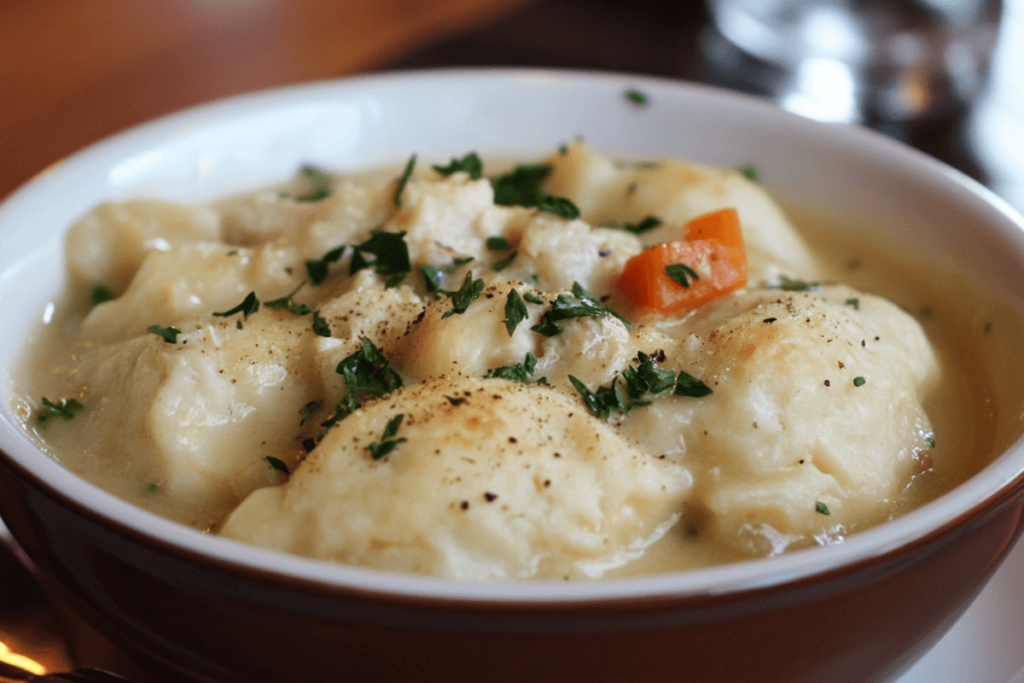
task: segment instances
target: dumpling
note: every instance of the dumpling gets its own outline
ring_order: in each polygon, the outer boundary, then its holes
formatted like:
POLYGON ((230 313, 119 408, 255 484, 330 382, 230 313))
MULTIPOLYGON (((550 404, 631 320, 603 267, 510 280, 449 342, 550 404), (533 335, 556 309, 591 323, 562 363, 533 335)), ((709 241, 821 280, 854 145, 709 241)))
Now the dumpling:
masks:
POLYGON ((220 532, 225 536, 290 553, 376 568, 476 581, 594 577, 635 557, 676 522, 692 480, 684 466, 646 455, 617 436, 612 428, 591 418, 580 404, 548 388, 496 379, 459 378, 434 380, 400 390, 353 413, 328 434, 283 486, 257 490, 233 512, 220 532), (374 459, 368 446, 386 441, 385 429, 401 415, 401 421, 390 438, 403 440, 382 458, 374 459))
POLYGON ((690 467, 697 483, 687 509, 701 521, 701 535, 750 555, 773 554, 791 547, 834 541, 851 532, 883 520, 893 512, 894 499, 922 469, 921 456, 933 431, 920 401, 938 377, 938 363, 918 323, 889 301, 844 287, 825 287, 822 292, 752 290, 709 304, 691 317, 677 347, 668 351, 665 366, 677 367, 701 378, 714 392, 704 398, 662 400, 631 415, 622 432, 646 440, 647 445, 690 467))

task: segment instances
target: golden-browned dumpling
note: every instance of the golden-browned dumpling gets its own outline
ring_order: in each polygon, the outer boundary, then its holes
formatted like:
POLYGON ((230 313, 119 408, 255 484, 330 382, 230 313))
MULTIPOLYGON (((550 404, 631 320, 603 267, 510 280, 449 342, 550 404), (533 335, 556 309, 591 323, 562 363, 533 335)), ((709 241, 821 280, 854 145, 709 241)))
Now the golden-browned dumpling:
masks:
POLYGON ((594 577, 637 556, 676 521, 692 479, 681 465, 649 456, 626 443, 607 425, 592 419, 578 403, 545 387, 492 379, 461 378, 452 380, 439 379, 402 389, 353 413, 332 430, 283 486, 256 491, 230 516, 222 531, 225 536, 291 553, 376 568, 471 580, 594 577), (378 460, 368 447, 386 442, 385 429, 398 415, 403 417, 390 439, 404 440, 378 460))

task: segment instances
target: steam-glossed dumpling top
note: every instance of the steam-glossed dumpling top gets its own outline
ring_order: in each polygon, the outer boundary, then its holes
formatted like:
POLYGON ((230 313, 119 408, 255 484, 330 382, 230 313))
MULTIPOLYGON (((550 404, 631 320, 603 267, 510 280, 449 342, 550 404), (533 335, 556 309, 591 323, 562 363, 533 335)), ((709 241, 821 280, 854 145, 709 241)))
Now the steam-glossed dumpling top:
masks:
POLYGON ((918 322, 889 301, 845 287, 831 286, 816 292, 753 290, 709 304, 694 315, 667 362, 702 377, 715 393, 692 401, 660 401, 628 419, 622 429, 688 466, 697 481, 687 509, 701 520, 702 536, 746 554, 773 554, 788 548, 835 541, 850 532, 878 523, 893 513, 896 498, 922 469, 933 430, 921 402, 940 375, 937 360, 918 322))
POLYGON ((292 553, 376 568, 471 580, 594 577, 635 557, 676 521, 692 480, 683 466, 644 454, 619 437, 612 428, 593 419, 578 402, 545 387, 492 379, 437 379, 403 389, 352 414, 334 428, 284 486, 255 491, 227 520, 222 535, 292 553), (400 414, 404 417, 391 439, 405 439, 380 459, 373 458, 369 445, 383 443, 386 426, 400 414))

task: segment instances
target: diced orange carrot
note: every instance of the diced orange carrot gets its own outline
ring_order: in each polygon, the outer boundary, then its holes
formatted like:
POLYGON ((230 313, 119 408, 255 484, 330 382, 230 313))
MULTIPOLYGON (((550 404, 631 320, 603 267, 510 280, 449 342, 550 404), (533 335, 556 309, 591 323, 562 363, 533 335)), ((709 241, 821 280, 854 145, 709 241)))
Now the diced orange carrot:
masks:
POLYGON ((684 234, 683 239, 688 241, 699 240, 710 240, 730 249, 737 248, 743 251, 743 241, 738 214, 735 209, 727 208, 699 216, 688 221, 684 227, 684 234))
POLYGON ((746 285, 746 259, 738 218, 734 210, 726 209, 693 219, 685 227, 686 240, 658 244, 630 259, 627 263, 620 279, 620 288, 639 308, 650 309, 663 314, 675 314, 691 310, 746 285), (684 285, 670 276, 665 267, 682 264, 697 274, 697 278, 683 274, 684 285))

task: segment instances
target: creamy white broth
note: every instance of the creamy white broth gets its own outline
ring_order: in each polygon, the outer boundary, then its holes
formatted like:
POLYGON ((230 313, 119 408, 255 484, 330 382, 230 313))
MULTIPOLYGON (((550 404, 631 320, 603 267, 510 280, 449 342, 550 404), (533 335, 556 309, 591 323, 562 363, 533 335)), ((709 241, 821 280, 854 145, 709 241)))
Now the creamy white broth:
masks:
MULTIPOLYGON (((985 413, 985 388, 979 383, 970 359, 983 350, 983 340, 964 334, 962 312, 983 310, 979 301, 955 300, 950 291, 941 291, 932 283, 920 278, 920 285, 910 288, 892 273, 905 273, 914 270, 879 250, 869 250, 853 238, 847 243, 836 238, 835 221, 800 218, 801 232, 811 237, 815 272, 808 274, 824 283, 834 280, 852 285, 864 291, 882 294, 915 310, 926 305, 932 309, 932 317, 923 324, 942 371, 942 390, 929 392, 924 404, 934 435, 935 447, 926 449, 934 464, 933 469, 908 477, 893 495, 880 498, 870 511, 862 511, 838 530, 824 530, 815 538, 807 537, 792 542, 789 547, 802 547, 809 544, 839 542, 845 535, 885 520, 935 497, 963 480, 983 466, 992 453, 991 436, 992 416, 985 413), (855 269, 848 268, 849 261, 856 256, 861 266, 855 269)), ((39 397, 69 397, 89 390, 78 383, 75 373, 83 355, 89 355, 98 343, 95 337, 86 340, 81 333, 82 293, 85 283, 80 281, 69 293, 68 300, 51 325, 40 333, 36 343, 30 348, 32 370, 19 380, 27 426, 37 430, 46 449, 65 466, 114 493, 154 512, 202 529, 219 529, 225 518, 253 490, 270 487, 260 494, 265 500, 254 502, 250 507, 265 503, 269 496, 282 497, 284 476, 269 466, 261 450, 230 477, 201 496, 167 495, 167 483, 155 479, 144 463, 128 457, 111 462, 95 456, 96 448, 117 447, 102 440, 91 440, 78 421, 48 420, 45 430, 39 430, 28 417, 27 406, 38 406, 39 397)), ((600 575, 613 576, 674 570, 718 564, 752 556, 758 549, 750 545, 724 543, 706 533, 709 512, 698 503, 696 512, 688 508, 692 502, 686 499, 690 485, 680 479, 675 485, 678 490, 675 500, 685 500, 685 504, 677 506, 653 493, 637 508, 639 517, 650 514, 650 519, 620 524, 615 537, 624 549, 615 556, 605 556, 593 548, 575 551, 556 561, 542 574, 530 574, 537 568, 521 570, 522 578, 559 578, 563 575, 578 578, 600 575), (630 549, 629 533, 640 536, 639 546, 630 549), (587 568, 575 570, 582 562, 587 568)), ((623 369, 622 363, 646 344, 658 344, 650 337, 664 327, 661 339, 672 338, 674 326, 663 326, 653 319, 637 320, 638 328, 620 339, 622 349, 618 356, 611 352, 601 363, 586 362, 576 371, 590 373, 586 384, 592 388, 605 383, 623 369)), ((595 239, 616 253, 595 263, 605 270, 597 270, 587 285, 596 295, 609 296, 608 304, 630 316, 634 314, 613 287, 616 270, 625 259, 645 245, 630 246, 626 237, 614 234, 594 236, 581 228, 576 240, 595 239)), ((310 252, 297 258, 265 253, 261 255, 241 253, 254 262, 254 268, 279 276, 279 283, 260 291, 263 302, 291 292, 298 276, 286 271, 304 258, 316 258, 328 248, 339 244, 338 236, 325 233, 322 246, 316 244, 316 234, 311 239, 310 252)), ((613 418, 611 426, 601 426, 594 438, 622 438, 632 447, 642 440, 627 427, 646 411, 653 414, 662 409, 671 411, 671 402, 678 399, 659 397, 651 408, 640 408, 630 413, 620 427, 618 418, 613 418)), ((542 217, 542 224, 534 224, 534 212, 521 212, 495 231, 521 241, 530 229, 543 236, 561 228, 560 219, 542 217)), ((497 570, 476 574, 463 575, 447 568, 437 572, 436 567, 450 565, 420 558, 413 561, 401 560, 385 568, 487 580, 512 578, 497 570)), ((277 452, 267 454, 287 462, 297 481, 305 482, 314 478, 296 473, 313 467, 297 464, 307 457, 300 441, 309 437, 310 431, 300 431, 290 442, 282 441, 277 452)), ((479 367, 500 365, 521 359, 526 348, 535 348, 536 340, 525 342, 518 338, 509 342, 511 349, 489 349, 490 358, 479 367)), ((636 477, 654 476, 643 472, 686 472, 689 477, 695 476, 684 452, 667 458, 669 465, 644 462, 636 477)), ((386 314, 373 325, 387 327, 389 317, 400 323, 407 319, 415 319, 418 304, 409 295, 391 301, 391 314, 386 314)), ((571 373, 554 364, 550 369, 560 407, 565 401, 574 402, 581 414, 586 414, 585 406, 566 384, 565 376, 571 373)), ((552 267, 542 280, 550 280, 546 287, 538 287, 538 291, 555 293, 567 289, 577 273, 569 265, 563 269, 552 267)), ((309 550, 325 543, 330 534, 309 537, 295 543, 293 532, 288 540, 269 545, 285 551, 317 555, 309 550)), ((223 254, 211 255, 211 263, 230 258, 227 254, 233 245, 253 245, 260 241, 258 230, 241 231, 228 229, 233 243, 224 245, 223 254)), ((408 238, 426 261, 443 258, 428 234, 418 235, 413 230, 408 238)), ((610 207, 587 208, 586 188, 575 188, 580 197, 585 218, 590 212, 593 223, 619 219, 610 207)), ((792 262, 779 266, 777 260, 765 258, 753 270, 765 279, 785 270, 800 277, 792 262)), ((489 311, 485 297, 470 305, 466 314, 437 321, 437 330, 445 331, 440 325, 453 321, 462 325, 472 315, 480 316, 489 311)), ((409 344, 400 337, 391 343, 381 341, 379 345, 386 354, 405 364, 409 356, 409 344)), ((556 555, 560 552, 547 547, 549 531, 531 522, 528 538, 546 539, 529 541, 547 553, 556 555)), ((437 367, 420 379, 459 371, 443 353, 437 352, 432 361, 437 367)), ((426 334, 424 344, 442 346, 444 337, 435 338, 435 332, 421 333, 431 322, 417 323, 416 334, 426 334)), ((353 560, 346 560, 351 549, 336 551, 333 558, 381 567, 374 558, 368 560, 362 555, 353 560)), ((323 290, 334 296, 352 288, 339 280, 326 283, 323 290)), ((342 449, 339 436, 347 427, 343 420, 331 433, 331 440, 323 443, 342 449)), ((316 212, 317 206, 284 206, 285 221, 289 213, 316 212)), ((565 358, 566 350, 554 347, 553 342, 544 348, 549 354, 538 354, 543 366, 556 350, 565 358)), ((185 335, 195 334, 206 321, 191 322, 191 317, 190 323, 179 325, 185 335)), ((376 537, 367 537, 367 545, 375 552, 388 544, 376 537)), ((275 313, 283 324, 294 326, 293 335, 304 334, 286 314, 275 313)), ((309 460, 318 467, 329 469, 329 459, 316 457, 309 460)), ((371 211, 367 214, 375 225, 388 220, 386 214, 376 215, 371 211)), ((404 449, 407 454, 412 449, 405 444, 388 457, 394 463, 404 449)), ((661 204, 661 210, 682 211, 678 202, 661 204)), ((291 400, 303 405, 308 397, 298 389, 291 400)), ((367 433, 380 431, 380 425, 367 417, 367 433)), ((226 311, 230 305, 218 303, 205 306, 211 311, 226 311)), ((474 498, 471 510, 494 509, 474 498)), ((258 224, 272 233, 277 217, 258 224)), ((564 189, 565 179, 555 177, 553 191, 564 189)), ((122 333, 106 326, 100 334, 115 337, 122 333)), ((140 346, 154 346, 149 336, 141 335, 140 346)), ((689 210, 700 213, 700 202, 689 201, 689 210)), ((258 325, 256 317, 244 319, 246 328, 258 325)), ((503 301, 506 290, 487 291, 503 301)), ((232 305, 240 298, 237 287, 229 298, 232 305)), ((526 276, 513 270, 508 275, 518 281, 526 276)), ((314 418, 320 420, 327 416, 328 405, 314 418)), ((573 530, 568 528, 561 537, 566 539, 572 538, 573 530)), ((299 192, 302 184, 287 188, 285 192, 299 192)), ((665 453, 650 452, 646 455, 656 460, 665 453)), ((394 189, 392 185, 375 192, 386 194, 394 189)), ((275 197, 268 195, 266 204, 275 206, 275 197)), ((360 314, 361 308, 349 309, 350 316, 360 314)), ((493 551, 498 554, 512 552, 508 547, 493 551)), ((587 492, 574 496, 573 500, 586 499, 587 492)), ((340 357, 331 357, 331 363, 320 362, 331 367, 340 357)), ((463 251, 468 243, 474 238, 464 236, 463 251)), ((478 369, 466 373, 478 377, 482 374, 478 369)), ((315 225, 303 229, 310 233, 316 233, 315 225)), ((600 325, 615 326, 602 317, 600 325)), ((349 317, 339 310, 337 320, 349 317)), ((589 319, 585 324, 594 327, 598 322, 589 319)), ((631 493, 625 489, 623 500, 628 500, 631 493)), ((146 449, 152 445, 143 440, 140 445, 146 449)), ((538 261, 530 261, 528 265, 540 267, 538 261)), ((505 529, 497 520, 495 530, 505 529)), ((293 505, 282 498, 281 506, 293 505)), ((416 372, 406 370, 407 376, 412 377, 416 372)), ((497 285, 501 279, 495 276, 492 280, 497 285)), ((551 514, 560 514, 556 505, 551 514)), ((586 417, 589 421, 598 422, 597 418, 586 417)), ((751 288, 758 284, 752 277, 751 288)), ((345 476, 363 476, 356 472, 345 476)), ((341 356, 352 350, 346 347, 341 356)), ((606 515, 595 519, 612 519, 606 515)), ((452 287, 459 283, 449 280, 452 287)), ((259 539, 244 538, 259 543, 259 539)), ((464 271, 456 271, 459 278, 464 271)), ((498 495, 497 501, 506 501, 498 495)))

